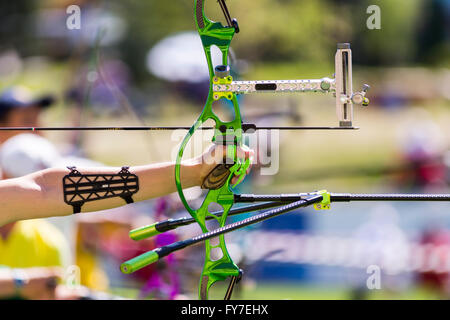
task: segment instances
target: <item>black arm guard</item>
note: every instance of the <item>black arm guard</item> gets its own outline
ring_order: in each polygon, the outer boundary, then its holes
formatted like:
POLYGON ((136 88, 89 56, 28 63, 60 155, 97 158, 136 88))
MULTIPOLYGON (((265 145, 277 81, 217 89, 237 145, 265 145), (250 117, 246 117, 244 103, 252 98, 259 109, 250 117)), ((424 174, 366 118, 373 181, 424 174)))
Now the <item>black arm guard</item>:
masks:
POLYGON ((74 214, 81 212, 81 208, 84 204, 86 202, 116 197, 121 197, 128 203, 133 203, 132 195, 138 192, 139 186, 138 177, 128 171, 129 167, 124 166, 118 174, 90 174, 86 175, 82 174, 74 167, 67 167, 71 172, 63 178, 63 182, 64 202, 74 207, 73 208, 74 214))

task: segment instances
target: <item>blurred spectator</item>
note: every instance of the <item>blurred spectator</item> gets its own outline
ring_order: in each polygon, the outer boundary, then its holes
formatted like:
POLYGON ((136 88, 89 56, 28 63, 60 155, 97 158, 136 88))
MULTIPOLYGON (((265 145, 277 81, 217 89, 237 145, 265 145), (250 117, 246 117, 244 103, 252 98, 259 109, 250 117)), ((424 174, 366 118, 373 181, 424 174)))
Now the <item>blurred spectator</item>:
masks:
MULTIPOLYGON (((63 268, 69 265, 71 254, 68 242, 60 230, 45 220, 41 219, 21 221, 0 227, 0 264, 12 268, 10 273, 0 269, 0 282, 4 282, 4 291, 0 290, 0 297, 10 297, 11 291, 7 284, 8 279, 18 287, 14 292, 14 298, 39 299, 76 299, 117 298, 91 291, 83 285, 82 281, 70 286, 58 285, 58 281, 63 274, 63 268)), ((12 178, 21 176, 50 167, 72 164, 86 166, 94 166, 99 164, 89 160, 71 157, 65 158, 61 157, 54 146, 44 138, 33 134, 20 134, 10 139, 3 144, 0 153, 0 165, 3 169, 4 178, 12 178)), ((91 271, 88 267, 80 270, 82 275, 86 274, 91 275, 91 271)))
POLYGON ((436 188, 440 189, 446 186, 446 168, 444 158, 446 148, 445 135, 437 124, 425 109, 418 108, 412 110, 412 116, 410 120, 405 122, 403 126, 399 129, 399 149, 403 160, 410 169, 400 179, 401 184, 414 190, 415 189, 423 190, 432 188, 436 188))
MULTIPOLYGON (((5 89, 0 96, 0 126, 5 127, 27 127, 36 126, 38 122, 38 118, 42 110, 52 105, 55 100, 53 96, 49 95, 36 98, 33 97, 31 91, 22 86, 18 86, 5 89)), ((0 144, 4 142, 13 136, 22 133, 19 131, 2 131, 0 134, 0 144)))
MULTIPOLYGON (((45 220, 37 219, 16 222, 0 227, 0 265, 11 268, 11 272, 2 272, 1 282, 11 280, 17 290, 13 291, 14 296, 9 296, 12 292, 0 290, 0 297, 8 297, 32 299, 69 299, 81 297, 81 292, 72 290, 57 284, 63 273, 63 268, 69 266, 71 255, 70 248, 67 240, 60 230, 45 220)), ((0 134, 1 149, 0 154, 0 164, 3 179, 19 177, 48 167, 65 165, 74 163, 78 164, 85 163, 80 159, 68 158, 64 159, 53 145, 44 138, 34 134, 23 134, 19 131, 5 131, 0 134)), ((54 99, 50 96, 34 99, 30 91, 24 87, 14 87, 4 91, 0 96, 0 121, 2 126, 11 127, 37 126, 40 112, 53 103, 54 99)), ((3 289, 9 289, 6 284, 3 289)))
POLYGON ((441 250, 439 256, 432 256, 432 251, 437 252, 436 249, 440 247, 446 247, 450 246, 450 231, 440 228, 435 228, 431 229, 428 229, 423 232, 421 240, 421 244, 428 246, 428 250, 425 251, 424 260, 433 260, 436 264, 433 270, 426 271, 424 270, 417 275, 418 284, 431 291, 437 294, 439 298, 446 299, 450 298, 450 274, 447 272, 439 272, 436 270, 447 270, 448 265, 447 260, 448 262, 447 250, 441 250))
POLYGON ((137 298, 142 299, 150 298, 157 299, 182 299, 179 272, 178 256, 173 254, 155 264, 151 265, 123 278, 122 274, 118 273, 120 263, 151 250, 178 241, 178 236, 173 232, 167 232, 145 240, 134 241, 129 238, 129 230, 134 227, 134 223, 139 218, 139 225, 167 219, 166 215, 172 211, 168 198, 162 198, 157 201, 155 209, 156 215, 154 220, 140 214, 134 210, 113 209, 106 215, 98 215, 94 213, 78 218, 78 222, 76 250, 76 264, 81 268, 81 283, 97 290, 106 290, 112 287, 136 287, 140 288, 137 298))
MULTIPOLYGON (((399 225, 399 216, 397 211, 392 205, 384 204, 379 204, 371 209, 370 219, 362 224, 355 232, 354 241, 359 241, 364 244, 361 254, 361 258, 355 258, 365 262, 367 268, 372 265, 379 267, 382 272, 382 286, 384 290, 396 292, 404 288, 408 283, 408 277, 400 273, 404 265, 406 250, 408 243, 407 237, 399 225)), ((368 273, 364 270, 350 270, 348 275, 350 282, 353 287, 352 294, 352 299, 367 299, 369 292, 366 282, 368 277, 368 273)))
MULTIPOLYGON (((83 166, 87 166, 91 167, 100 165, 99 163, 82 158, 70 157, 62 157, 54 146, 44 138, 33 134, 19 134, 4 143, 0 152, 0 165, 6 178, 22 176, 34 172, 51 167, 62 167, 70 165, 83 166)), ((77 239, 75 261, 81 272, 80 284, 84 285, 95 290, 105 290, 109 287, 106 285, 97 285, 100 283, 108 283, 107 277, 104 271, 98 266, 97 257, 90 250, 86 250, 85 242, 91 242, 96 238, 90 233, 82 232, 86 227, 83 218, 79 217, 76 221, 77 235, 77 239), (82 236, 80 239, 80 232, 82 236)), ((100 233, 100 224, 93 225, 94 229, 98 227, 100 233)), ((56 231, 51 234, 61 232, 51 225, 56 231)), ((42 223, 49 224, 42 220, 38 220, 42 223)), ((72 222, 71 230, 75 227, 72 222)))
MULTIPOLYGON (((26 294, 24 297, 31 299, 55 297, 56 283, 55 281, 61 273, 56 267, 68 266, 70 250, 67 241, 58 229, 44 220, 28 220, 10 224, 0 227, 0 265, 6 266, 10 268, 26 268, 20 271, 22 277, 27 279, 27 283, 18 281, 18 271, 14 271, 10 275, 26 294)), ((24 143, 23 139, 16 139, 12 137, 21 132, 15 131, 0 132, 0 142, 2 146, 0 157, 0 165, 4 179, 12 178, 27 174, 47 167, 49 158, 53 157, 54 153, 50 144, 40 145, 24 143), (46 159, 39 157, 45 155, 46 159)), ((29 90, 24 87, 14 87, 6 90, 0 95, 0 125, 5 126, 32 126, 36 124, 40 111, 53 103, 53 98, 50 96, 33 99, 29 90)), ((5 292, 0 292, 0 296, 5 298, 5 292)))
MULTIPOLYGON (((14 269, 10 274, 16 287, 15 298, 40 299, 62 298, 61 291, 57 289, 57 279, 62 275, 62 270, 54 267, 62 268, 68 266, 70 257, 70 248, 63 234, 55 227, 47 221, 39 219, 16 222, 0 227, 0 265, 14 269)), ((3 171, 3 178, 8 179, 28 174, 40 169, 45 168, 45 164, 49 162, 49 158, 56 154, 50 149, 51 145, 46 143, 44 139, 34 135, 25 135, 26 137, 20 135, 12 138, 2 145, 0 161, 3 171), (32 138, 32 143, 23 143, 23 138, 32 138), (43 140, 44 144, 36 143, 35 139, 43 140)), ((7 292, 0 291, 0 297, 7 297, 7 292)))
MULTIPOLYGON (((76 227, 75 261, 80 270, 80 284, 94 290, 104 291, 109 289, 111 277, 116 281, 114 285, 122 285, 120 276, 110 269, 114 268, 118 270, 121 262, 151 249, 148 242, 136 243, 128 238, 128 232, 132 225, 135 210, 129 207, 124 207, 112 211, 106 216, 99 217, 94 214, 88 217, 77 217, 76 227), (114 261, 105 266, 104 252, 114 257, 114 261), (120 238, 120 246, 118 242, 120 238)), ((19 131, 4 131, 2 137, 3 147, 0 153, 0 166, 4 173, 4 178, 19 177, 37 171, 51 167, 64 167, 70 165, 90 167, 101 165, 97 162, 77 157, 63 157, 51 142, 35 134, 24 134, 19 131)), ((43 109, 53 103, 53 98, 49 97, 33 99, 30 91, 23 87, 15 87, 5 91, 0 98, 0 107, 1 125, 5 127, 34 127, 39 125, 38 121, 40 113, 43 109)), ((22 222, 5 226, 3 230, 14 230, 20 226, 30 224, 39 231, 49 229, 49 235, 58 235, 65 241, 64 237, 55 227, 44 220, 22 222)), ((159 278, 152 276, 153 269, 147 268, 148 270, 136 273, 135 279, 139 282, 147 281, 148 277, 159 278)), ((166 298, 174 298, 179 291, 170 289, 166 298)), ((161 287, 165 288, 164 281, 160 281, 161 287)), ((26 232, 18 228, 18 232, 26 232)), ((159 289, 152 287, 150 291, 159 289)), ((35 245, 39 246, 39 240, 35 245)), ((32 267, 35 262, 31 262, 32 267)), ((40 266, 39 262, 36 266, 40 266)))
POLYGON ((120 274, 111 274, 111 268, 119 270, 120 263, 124 261, 117 257, 118 253, 132 245, 128 235, 131 225, 130 220, 133 220, 130 216, 134 211, 120 208, 112 210, 106 215, 98 215, 94 213, 87 216, 77 216, 76 223, 75 250, 75 263, 80 269, 80 280, 81 284, 94 290, 105 291, 109 290, 111 286, 111 281, 116 286, 123 286, 120 280, 120 274), (105 255, 110 255, 107 263, 105 263, 105 255), (114 240, 115 246, 108 246, 114 240))
MULTIPOLYGON (((156 269, 147 276, 145 284, 140 293, 140 298, 148 297, 152 297, 160 299, 181 299, 180 293, 181 288, 180 283, 180 279, 178 270, 179 266, 178 255, 170 254, 165 260, 160 262, 156 265, 156 269)), ((171 200, 167 196, 158 200, 155 207, 155 221, 163 221, 169 218, 174 209, 171 205, 171 200)), ((166 232, 155 236, 154 247, 160 247, 165 246, 180 240, 175 232, 166 232)))

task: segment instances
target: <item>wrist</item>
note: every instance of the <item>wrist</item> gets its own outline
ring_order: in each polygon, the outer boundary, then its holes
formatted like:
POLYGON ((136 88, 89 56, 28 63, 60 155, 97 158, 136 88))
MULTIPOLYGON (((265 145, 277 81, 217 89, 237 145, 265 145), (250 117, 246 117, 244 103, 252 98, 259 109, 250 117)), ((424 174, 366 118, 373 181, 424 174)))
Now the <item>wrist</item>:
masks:
POLYGON ((203 181, 203 176, 204 166, 200 160, 200 162, 195 159, 187 160, 181 164, 181 175, 182 185, 185 187, 191 187, 200 186, 203 181))

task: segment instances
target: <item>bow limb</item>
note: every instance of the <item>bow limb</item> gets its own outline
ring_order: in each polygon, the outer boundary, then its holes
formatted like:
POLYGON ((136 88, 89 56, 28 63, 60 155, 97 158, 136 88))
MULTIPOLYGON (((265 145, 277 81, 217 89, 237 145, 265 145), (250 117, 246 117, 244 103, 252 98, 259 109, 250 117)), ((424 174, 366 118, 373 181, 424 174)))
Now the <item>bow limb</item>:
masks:
MULTIPOLYGON (((210 232, 206 225, 206 221, 212 218, 216 220, 221 228, 224 226, 229 212, 234 202, 234 196, 230 186, 230 182, 235 173, 241 166, 239 161, 229 169, 230 173, 224 184, 216 190, 209 190, 202 204, 199 209, 195 210, 191 208, 185 197, 181 183, 181 161, 186 147, 193 133, 198 129, 202 122, 200 118, 191 129, 183 141, 180 148, 177 159, 175 169, 175 177, 177 189, 181 200, 186 209, 199 225, 203 233, 210 232), (210 204, 219 204, 223 210, 223 214, 219 217, 213 214, 210 210, 210 204)), ((200 281, 199 294, 200 299, 207 299, 210 287, 216 282, 225 280, 230 276, 239 276, 239 269, 232 260, 225 245, 225 240, 223 235, 218 237, 218 244, 212 244, 210 240, 205 241, 205 261, 200 281)), ((236 146, 229 146, 235 150, 236 146)))

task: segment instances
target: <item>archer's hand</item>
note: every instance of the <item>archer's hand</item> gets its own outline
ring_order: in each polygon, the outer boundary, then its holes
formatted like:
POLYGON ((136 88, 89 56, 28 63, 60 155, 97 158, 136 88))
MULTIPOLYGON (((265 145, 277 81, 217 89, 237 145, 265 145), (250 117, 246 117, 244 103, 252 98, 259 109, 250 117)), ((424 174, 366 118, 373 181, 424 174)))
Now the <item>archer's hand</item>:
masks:
MULTIPOLYGON (((199 184, 202 185, 207 176, 220 164, 224 164, 224 160, 226 155, 226 146, 216 145, 212 144, 199 158, 195 159, 201 163, 200 179, 199 184)), ((247 175, 250 171, 253 160, 254 151, 250 149, 244 145, 237 148, 237 157, 244 160, 250 159, 250 165, 246 172, 247 175)), ((232 184, 236 183, 239 177, 238 176, 234 176, 231 181, 232 184)))
POLYGON ((62 277, 62 271, 58 268, 30 268, 25 271, 27 278, 27 282, 24 287, 20 289, 20 296, 25 299, 34 300, 54 300, 56 297, 56 293, 55 291, 58 283, 62 277))

